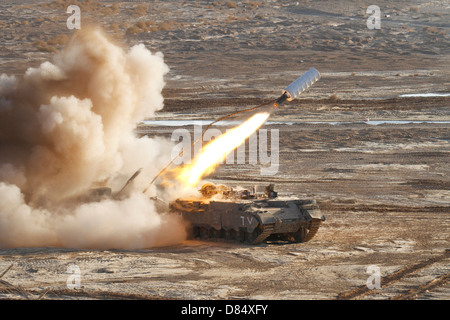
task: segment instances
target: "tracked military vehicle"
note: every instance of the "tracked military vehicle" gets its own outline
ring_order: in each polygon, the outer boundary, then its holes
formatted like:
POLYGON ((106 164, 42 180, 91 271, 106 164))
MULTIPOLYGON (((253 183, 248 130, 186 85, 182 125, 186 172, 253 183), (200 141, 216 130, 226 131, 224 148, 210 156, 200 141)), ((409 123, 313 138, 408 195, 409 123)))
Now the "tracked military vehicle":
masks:
POLYGON ((269 185, 262 190, 257 188, 236 190, 226 186, 206 184, 199 190, 202 197, 198 199, 178 199, 170 204, 171 212, 180 214, 190 225, 190 234, 191 238, 212 239, 222 239, 235 240, 249 244, 259 244, 267 240, 282 240, 294 242, 305 242, 311 240, 319 229, 321 222, 325 220, 317 205, 315 200, 306 200, 295 198, 279 198, 277 192, 274 191, 274 185, 269 185))

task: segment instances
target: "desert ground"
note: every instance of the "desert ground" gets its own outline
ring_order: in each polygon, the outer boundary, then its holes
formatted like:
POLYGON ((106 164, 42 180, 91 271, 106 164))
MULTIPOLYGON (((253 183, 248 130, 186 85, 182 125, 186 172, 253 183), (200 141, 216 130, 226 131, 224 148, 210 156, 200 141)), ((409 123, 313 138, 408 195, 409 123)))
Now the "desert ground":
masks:
MULTIPOLYGON (((321 79, 298 99, 287 104, 272 114, 263 129, 279 131, 279 168, 276 175, 262 176, 258 164, 224 164, 208 177, 208 181, 236 187, 273 183, 280 194, 316 199, 326 219, 313 239, 305 243, 266 242, 255 246, 223 241, 187 240, 175 246, 137 250, 101 250, 62 248, 0 248, 0 299, 245 299, 284 300, 317 299, 407 299, 450 300, 450 166, 450 4, 446 1, 376 1, 381 10, 381 28, 371 30, 366 26, 368 1, 238 1, 173 1, 126 1, 80 2, 83 23, 98 22, 115 38, 126 46, 143 42, 151 51, 161 51, 170 69, 164 90, 165 106, 148 124, 136 124, 139 135, 171 137, 174 128, 165 124, 166 120, 210 120, 275 99, 288 84, 313 66, 321 72, 321 79), (78 265, 81 288, 71 289, 67 287, 70 265, 78 265), (379 268, 380 287, 371 289, 366 284, 372 275, 370 266, 379 268), (433 96, 413 96, 428 93, 433 96)), ((0 73, 20 75, 28 68, 51 58, 73 32, 66 27, 68 1, 9 1, 0 3, 0 73)))

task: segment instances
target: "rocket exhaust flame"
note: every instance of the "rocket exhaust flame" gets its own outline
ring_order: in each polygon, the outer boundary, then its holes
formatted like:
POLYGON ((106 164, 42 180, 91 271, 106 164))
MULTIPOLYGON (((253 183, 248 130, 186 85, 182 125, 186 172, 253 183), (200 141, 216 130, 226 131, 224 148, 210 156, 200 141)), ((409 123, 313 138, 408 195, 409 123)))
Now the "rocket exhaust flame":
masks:
POLYGON ((218 162, 225 159, 226 156, 232 151, 238 147, 252 134, 262 126, 271 113, 264 112, 262 113, 257 113, 245 122, 222 135, 212 141, 204 147, 200 155, 194 160, 194 164, 182 168, 181 172, 178 176, 178 179, 185 183, 188 186, 195 186, 204 175, 210 173, 218 162))

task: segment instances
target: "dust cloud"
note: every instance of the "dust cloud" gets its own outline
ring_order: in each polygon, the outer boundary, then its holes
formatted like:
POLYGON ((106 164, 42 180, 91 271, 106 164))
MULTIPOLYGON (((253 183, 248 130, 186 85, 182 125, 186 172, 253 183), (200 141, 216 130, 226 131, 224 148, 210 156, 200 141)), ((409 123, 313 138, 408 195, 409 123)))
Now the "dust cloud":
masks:
MULTIPOLYGON (((155 201, 148 197, 160 193, 154 185, 146 195, 142 193, 148 183, 170 159, 171 143, 161 138, 136 137, 134 131, 137 122, 163 108, 162 90, 165 84, 164 76, 169 70, 160 52, 152 53, 142 44, 136 45, 127 50, 116 44, 99 28, 84 28, 73 35, 68 44, 49 61, 35 68, 29 68, 22 77, 0 75, 0 247, 49 246, 108 249, 115 248, 134 249, 178 243, 185 238, 184 225, 175 217, 158 212, 155 201), (109 187, 113 190, 111 196, 88 202, 85 196, 92 188, 109 187), (143 171, 119 197, 113 196, 140 167, 143 171)), ((170 198, 166 190, 165 199, 170 198)))

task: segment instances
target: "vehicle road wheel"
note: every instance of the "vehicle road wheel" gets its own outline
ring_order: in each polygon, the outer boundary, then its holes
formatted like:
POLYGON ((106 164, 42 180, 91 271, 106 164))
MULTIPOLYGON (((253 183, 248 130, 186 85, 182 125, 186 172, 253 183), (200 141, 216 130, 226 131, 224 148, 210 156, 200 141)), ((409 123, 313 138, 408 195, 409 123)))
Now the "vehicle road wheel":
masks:
POLYGON ((251 232, 246 232, 245 237, 245 238, 244 242, 248 244, 253 244, 253 243, 257 238, 262 231, 261 232, 260 228, 256 228, 251 232))
POLYGON ((294 238, 294 242, 297 243, 304 242, 307 232, 307 228, 302 226, 294 235, 293 238, 294 238))
POLYGON ((208 239, 210 235, 210 230, 208 228, 204 227, 200 227, 199 234, 201 239, 208 239))

